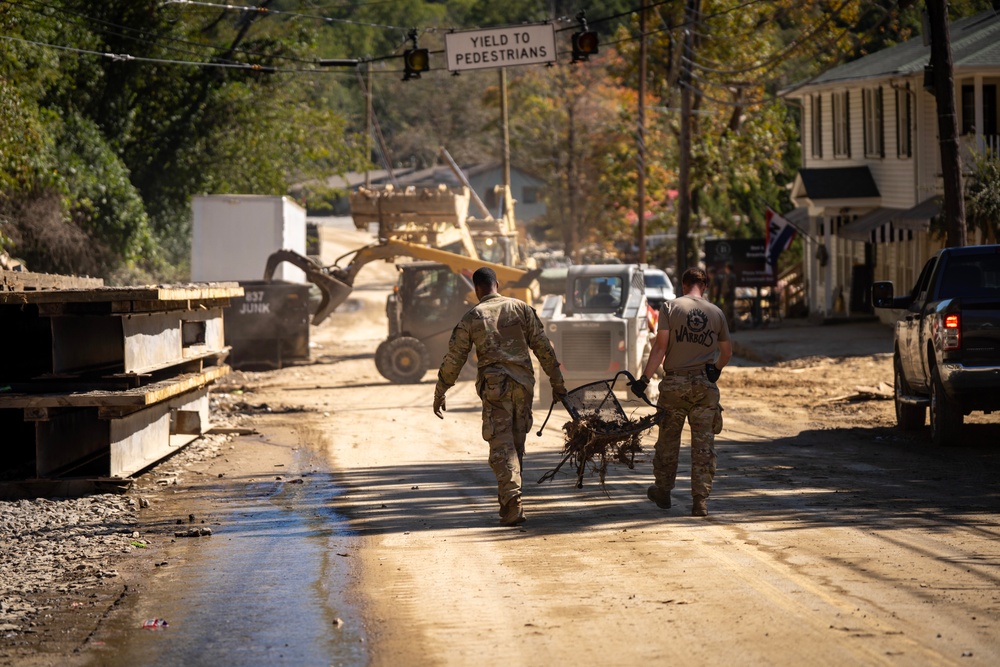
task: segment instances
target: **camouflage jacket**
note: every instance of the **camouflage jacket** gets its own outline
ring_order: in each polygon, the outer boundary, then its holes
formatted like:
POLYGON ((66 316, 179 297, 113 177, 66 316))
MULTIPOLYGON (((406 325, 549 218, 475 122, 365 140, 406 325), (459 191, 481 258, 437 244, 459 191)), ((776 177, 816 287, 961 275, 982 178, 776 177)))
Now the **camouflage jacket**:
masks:
POLYGON ((563 384, 563 377, 553 349, 533 308, 520 300, 493 293, 483 297, 479 304, 466 313, 454 329, 449 342, 449 349, 444 358, 438 374, 437 392, 442 393, 454 385, 471 349, 475 345, 478 361, 478 369, 476 385, 478 394, 485 375, 492 373, 504 373, 528 390, 533 392, 534 376, 529 350, 534 352, 544 371, 554 384, 563 384))

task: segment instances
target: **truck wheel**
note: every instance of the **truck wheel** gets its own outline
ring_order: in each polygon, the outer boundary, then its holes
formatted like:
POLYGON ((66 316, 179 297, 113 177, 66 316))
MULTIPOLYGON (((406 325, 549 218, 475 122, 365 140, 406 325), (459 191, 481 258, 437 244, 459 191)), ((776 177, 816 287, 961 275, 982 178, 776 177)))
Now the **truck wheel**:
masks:
POLYGON ((897 424, 900 429, 905 431, 914 430, 922 427, 926 420, 926 411, 924 407, 901 402, 900 397, 912 394, 910 388, 902 372, 900 361, 898 355, 894 359, 894 399, 897 424))
POLYGON ((423 377, 429 366, 428 351, 422 342, 415 338, 402 336, 384 342, 384 369, 379 368, 380 373, 387 379, 394 383, 403 384, 411 384, 419 382, 423 377))
POLYGON ((944 391, 943 385, 935 369, 932 378, 932 389, 930 413, 931 433, 932 442, 939 446, 945 446, 957 444, 959 435, 963 421, 963 414, 954 403, 949 400, 944 391))
POLYGON ((388 360, 388 353, 387 346, 391 339, 381 342, 375 352, 374 358, 377 371, 384 377, 388 378, 387 374, 388 360))

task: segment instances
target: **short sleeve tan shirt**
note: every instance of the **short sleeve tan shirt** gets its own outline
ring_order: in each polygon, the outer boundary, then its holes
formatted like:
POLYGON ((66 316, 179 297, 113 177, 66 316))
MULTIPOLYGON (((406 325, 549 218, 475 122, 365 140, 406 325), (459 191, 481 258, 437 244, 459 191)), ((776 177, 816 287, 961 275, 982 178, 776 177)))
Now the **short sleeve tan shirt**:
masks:
POLYGON ((663 367, 665 371, 678 371, 697 370, 703 368, 706 363, 715 363, 719 356, 719 342, 731 340, 726 318, 719 308, 706 299, 693 296, 683 296, 667 302, 661 307, 658 323, 658 331, 668 330, 669 341, 663 367))

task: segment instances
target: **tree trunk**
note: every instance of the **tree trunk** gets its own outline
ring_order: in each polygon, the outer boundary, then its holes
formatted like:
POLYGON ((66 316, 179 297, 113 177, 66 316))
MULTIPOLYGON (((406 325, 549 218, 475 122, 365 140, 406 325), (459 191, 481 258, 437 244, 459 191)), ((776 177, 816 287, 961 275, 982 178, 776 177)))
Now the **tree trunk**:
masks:
POLYGON ((947 232, 947 243, 949 247, 967 245, 967 238, 958 137, 958 131, 952 57, 948 21, 948 0, 926 0, 931 36, 931 64, 933 71, 934 92, 936 99, 944 194, 944 210, 947 232))
MULTIPOLYGON (((680 275, 687 269, 689 261, 688 238, 690 230, 691 206, 691 146, 692 124, 692 106, 691 71, 682 59, 680 80, 681 94, 681 123, 679 140, 678 209, 676 263, 676 275, 680 275)), ((700 10, 700 0, 687 0, 685 7, 685 41, 688 46, 689 59, 693 58, 695 25, 695 18, 700 10)))

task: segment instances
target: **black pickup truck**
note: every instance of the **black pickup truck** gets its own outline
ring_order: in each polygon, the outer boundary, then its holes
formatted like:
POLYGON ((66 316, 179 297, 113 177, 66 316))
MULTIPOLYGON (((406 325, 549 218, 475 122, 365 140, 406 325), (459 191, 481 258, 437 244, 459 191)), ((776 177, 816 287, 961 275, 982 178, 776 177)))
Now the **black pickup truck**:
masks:
POLYGON ((895 329, 894 389, 897 424, 903 430, 922 428, 929 406, 932 442, 939 445, 958 444, 964 416, 974 411, 989 412, 1000 409, 1000 244, 942 249, 926 263, 912 291, 906 296, 894 297, 892 282, 876 282, 871 290, 875 307, 905 310, 895 329))

